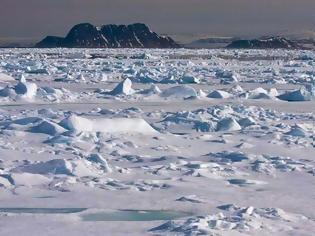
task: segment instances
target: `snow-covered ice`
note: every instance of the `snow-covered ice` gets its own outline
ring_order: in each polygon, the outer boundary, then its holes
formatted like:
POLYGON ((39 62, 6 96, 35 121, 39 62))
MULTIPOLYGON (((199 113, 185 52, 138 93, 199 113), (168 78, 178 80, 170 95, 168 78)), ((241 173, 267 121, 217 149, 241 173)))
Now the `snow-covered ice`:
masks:
POLYGON ((315 153, 314 139, 315 135, 315 55, 314 51, 290 50, 197 50, 179 49, 173 50, 133 49, 1 49, 0 76, 0 235, 192 235, 307 235, 312 236, 315 229, 314 197, 315 153))

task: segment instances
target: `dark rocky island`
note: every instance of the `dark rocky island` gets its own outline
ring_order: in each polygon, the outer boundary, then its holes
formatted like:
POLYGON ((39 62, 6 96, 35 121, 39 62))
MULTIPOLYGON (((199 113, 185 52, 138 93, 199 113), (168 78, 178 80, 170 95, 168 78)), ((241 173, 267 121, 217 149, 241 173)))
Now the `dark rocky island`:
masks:
POLYGON ((302 47, 297 43, 282 37, 270 37, 268 38, 257 39, 249 40, 238 40, 234 41, 227 46, 227 48, 236 49, 299 49, 302 47))
POLYGON ((181 47, 172 38, 165 36, 161 36, 149 29, 145 24, 139 23, 128 25, 105 25, 98 27, 88 23, 75 25, 65 37, 48 36, 34 46, 36 47, 43 48, 65 47, 70 48, 176 48, 181 47))

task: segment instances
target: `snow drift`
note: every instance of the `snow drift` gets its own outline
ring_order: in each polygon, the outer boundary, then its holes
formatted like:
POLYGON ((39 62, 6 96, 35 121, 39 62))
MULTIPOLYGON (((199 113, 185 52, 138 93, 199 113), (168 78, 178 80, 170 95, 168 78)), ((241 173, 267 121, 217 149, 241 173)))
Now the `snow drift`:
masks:
POLYGON ((2 73, 0 71, 0 82, 14 82, 15 80, 12 76, 6 75, 8 74, 2 73))
POLYGON ((161 97, 165 97, 180 98, 197 97, 198 94, 197 93, 195 89, 189 86, 185 85, 181 86, 178 86, 172 87, 163 91, 161 94, 161 97))
POLYGON ((148 135, 157 133, 157 131, 150 126, 146 121, 140 118, 115 118, 111 119, 105 118, 97 118, 91 119, 78 116, 72 115, 60 122, 60 125, 66 129, 73 131, 82 132, 93 132, 116 133, 139 133, 148 135))

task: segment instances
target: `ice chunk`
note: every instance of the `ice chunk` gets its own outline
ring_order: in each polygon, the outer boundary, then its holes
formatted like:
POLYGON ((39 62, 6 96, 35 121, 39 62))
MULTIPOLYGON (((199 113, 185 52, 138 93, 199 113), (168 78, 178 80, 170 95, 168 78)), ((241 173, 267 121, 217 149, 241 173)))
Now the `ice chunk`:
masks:
POLYGON ((212 91, 210 94, 209 93, 207 97, 210 98, 223 99, 231 97, 231 94, 225 91, 219 90, 216 90, 212 91))
POLYGON ((187 195, 189 196, 184 196, 177 199, 176 200, 176 201, 185 202, 198 203, 202 203, 206 202, 197 196, 195 195, 187 195))
POLYGON ((180 78, 180 82, 184 84, 198 84, 200 83, 200 79, 194 76, 190 75, 184 75, 184 76, 180 78))
POLYGON ((308 91, 303 87, 298 90, 290 91, 292 92, 287 92, 278 96, 278 97, 280 100, 289 101, 310 101, 311 99, 311 93, 308 91))
POLYGON ((250 125, 255 125, 256 123, 256 121, 251 117, 245 117, 247 118, 243 118, 238 121, 239 124, 243 127, 252 126, 250 125))
POLYGON ((105 159, 99 154, 91 154, 87 159, 88 161, 98 164, 103 168, 106 173, 108 173, 112 172, 112 170, 108 163, 107 163, 106 159, 105 159))
POLYGON ((233 86, 229 91, 232 93, 240 93, 244 92, 244 89, 238 84, 237 84, 233 86))
POLYGON ((287 135, 298 137, 306 137, 307 135, 306 129, 305 131, 302 127, 301 127, 297 125, 296 125, 292 127, 290 131, 285 133, 287 135))
POLYGON ((109 93, 109 94, 114 96, 117 95, 130 95, 134 93, 134 90, 132 88, 132 82, 131 80, 127 78, 128 79, 126 79, 120 83, 110 92, 109 93))
POLYGON ((6 87, 0 90, 0 96, 3 97, 10 97, 12 98, 16 96, 16 92, 11 88, 8 86, 6 86, 6 87))
POLYGON ((79 74, 76 79, 78 81, 80 81, 85 82, 86 80, 85 76, 83 74, 79 74))
POLYGON ((220 120, 217 125, 217 131, 234 131, 241 130, 241 127, 237 121, 233 118, 224 118, 220 120))
POLYGON ((15 93, 23 98, 30 99, 34 98, 36 96, 37 90, 37 85, 34 83, 27 82, 24 76, 22 75, 20 80, 18 84, 14 87, 15 93))
POLYGON ((160 88, 156 85, 155 84, 151 84, 150 88, 148 89, 146 89, 140 92, 140 94, 145 95, 149 95, 147 96, 158 94, 162 93, 161 92, 160 88))

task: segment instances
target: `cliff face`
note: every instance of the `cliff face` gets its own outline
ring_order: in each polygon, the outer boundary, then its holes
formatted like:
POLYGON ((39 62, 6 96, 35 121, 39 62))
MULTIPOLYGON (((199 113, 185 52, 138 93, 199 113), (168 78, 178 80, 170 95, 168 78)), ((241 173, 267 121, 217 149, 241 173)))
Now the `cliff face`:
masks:
POLYGON ((57 47, 84 48, 178 48, 179 46, 172 38, 159 35, 152 31, 144 24, 139 23, 128 25, 105 25, 99 28, 87 23, 79 24, 73 27, 65 38, 52 36, 48 36, 35 45, 38 47, 46 48, 57 47))

